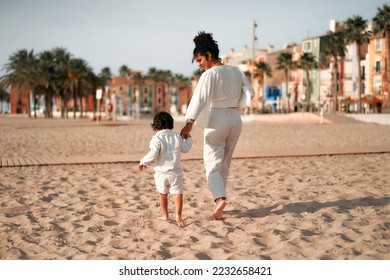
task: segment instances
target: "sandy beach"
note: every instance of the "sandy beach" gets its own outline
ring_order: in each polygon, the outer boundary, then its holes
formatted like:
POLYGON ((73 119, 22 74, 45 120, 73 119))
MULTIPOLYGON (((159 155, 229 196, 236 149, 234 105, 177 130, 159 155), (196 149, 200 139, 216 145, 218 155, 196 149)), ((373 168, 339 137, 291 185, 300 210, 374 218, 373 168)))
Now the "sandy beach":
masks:
MULTIPOLYGON (((355 148, 361 150, 379 148, 390 150, 390 125, 363 122, 347 118, 327 119, 321 124, 317 116, 309 114, 295 116, 254 118, 244 122, 243 131, 234 155, 229 179, 227 207, 221 222, 212 220, 212 200, 205 180, 202 157, 202 130, 195 126, 192 134, 194 141, 192 150, 183 157, 185 187, 183 213, 187 227, 179 229, 174 219, 174 200, 169 196, 169 209, 172 220, 168 222, 159 220, 160 212, 151 166, 143 173, 138 172, 137 160, 148 151, 149 140, 153 133, 149 119, 96 123, 86 119, 29 119, 24 116, 0 116, 0 157, 8 158, 46 156, 51 157, 108 157, 121 155, 129 158, 129 162, 110 164, 78 164, 13 167, 0 167, 0 260, 32 259, 37 260, 85 260, 123 259, 128 260, 255 260, 259 259, 274 260, 390 260, 390 152, 379 152, 299 156, 306 151, 334 151, 355 148), (294 152, 298 156, 286 156, 286 152, 294 152), (262 153, 270 156, 255 156, 262 153)), ((184 123, 178 117, 174 130, 180 131, 184 123)))

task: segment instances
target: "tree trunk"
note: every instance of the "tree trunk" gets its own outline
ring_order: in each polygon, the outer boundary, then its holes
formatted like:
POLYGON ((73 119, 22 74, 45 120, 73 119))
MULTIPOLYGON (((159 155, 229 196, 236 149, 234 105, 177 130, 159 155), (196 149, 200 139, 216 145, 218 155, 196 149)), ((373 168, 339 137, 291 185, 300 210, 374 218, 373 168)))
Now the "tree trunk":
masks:
POLYGON ((67 94, 66 94, 64 98, 65 103, 64 106, 64 110, 66 120, 68 117, 69 119, 68 110, 68 104, 69 98, 67 94))
POLYGON ((79 98, 80 108, 80 118, 83 118, 83 106, 82 101, 82 97, 80 94, 79 98))
POLYGON ((73 89, 73 116, 75 120, 76 117, 76 108, 77 102, 76 89, 73 89))
POLYGON ((50 115, 50 99, 47 93, 46 92, 44 96, 45 102, 45 118, 47 118, 48 119, 50 115))
POLYGON ((61 96, 61 118, 65 118, 65 105, 64 96, 61 96))
POLYGON ((97 105, 97 99, 95 98, 93 98, 93 119, 96 119, 97 105))
POLYGON ((28 110, 29 118, 30 118, 32 117, 31 112, 31 99, 33 92, 32 94, 32 90, 29 90, 28 97, 28 110))

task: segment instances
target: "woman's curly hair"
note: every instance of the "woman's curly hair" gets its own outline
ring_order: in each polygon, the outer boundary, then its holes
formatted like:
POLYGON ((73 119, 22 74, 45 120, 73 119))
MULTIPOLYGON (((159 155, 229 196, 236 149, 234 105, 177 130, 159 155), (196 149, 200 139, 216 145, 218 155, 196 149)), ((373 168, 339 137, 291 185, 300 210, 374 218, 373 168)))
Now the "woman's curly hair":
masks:
POLYGON ((153 123, 151 123, 151 126, 153 130, 154 130, 173 129, 174 120, 172 116, 168 113, 163 111, 158 113, 154 116, 153 123))
POLYGON ((194 47, 193 53, 192 62, 194 62, 196 56, 199 55, 204 55, 209 59, 211 58, 207 57, 207 52, 210 52, 213 58, 218 59, 220 62, 221 60, 219 57, 219 48, 217 43, 218 42, 213 39, 213 34, 211 33, 207 33, 204 31, 200 31, 194 38, 193 40, 195 44, 195 49, 194 47))

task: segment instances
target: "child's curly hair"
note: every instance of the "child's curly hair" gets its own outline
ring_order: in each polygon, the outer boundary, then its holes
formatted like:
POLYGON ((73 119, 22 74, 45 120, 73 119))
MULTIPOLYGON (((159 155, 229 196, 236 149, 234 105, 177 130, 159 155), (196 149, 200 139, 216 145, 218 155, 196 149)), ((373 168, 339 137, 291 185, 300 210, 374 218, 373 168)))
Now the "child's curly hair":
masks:
POLYGON ((153 130, 154 130, 173 129, 174 121, 173 117, 168 113, 163 111, 158 113, 154 116, 153 123, 151 123, 151 126, 153 130))
POLYGON ((196 56, 200 54, 201 55, 207 56, 207 52, 210 52, 213 58, 217 59, 221 61, 219 57, 219 48, 217 43, 218 42, 213 39, 213 34, 211 33, 207 33, 204 31, 200 31, 195 37, 193 40, 195 44, 195 49, 194 47, 193 53, 192 62, 194 62, 196 56))

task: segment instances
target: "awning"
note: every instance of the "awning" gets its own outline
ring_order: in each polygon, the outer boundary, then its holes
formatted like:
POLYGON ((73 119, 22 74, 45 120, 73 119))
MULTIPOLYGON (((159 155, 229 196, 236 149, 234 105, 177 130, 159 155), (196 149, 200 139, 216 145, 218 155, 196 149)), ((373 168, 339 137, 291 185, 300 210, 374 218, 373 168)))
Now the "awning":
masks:
POLYGON ((368 104, 377 104, 382 103, 382 96, 380 95, 367 95, 362 98, 362 102, 368 104))
MULTIPOLYGON (((368 104, 377 104, 382 103, 382 96, 380 95, 366 95, 362 97, 362 102, 368 104)), ((359 97, 357 96, 347 96, 349 97, 345 97, 343 101, 346 102, 350 102, 350 103, 354 102, 358 102, 359 101, 359 97)))

